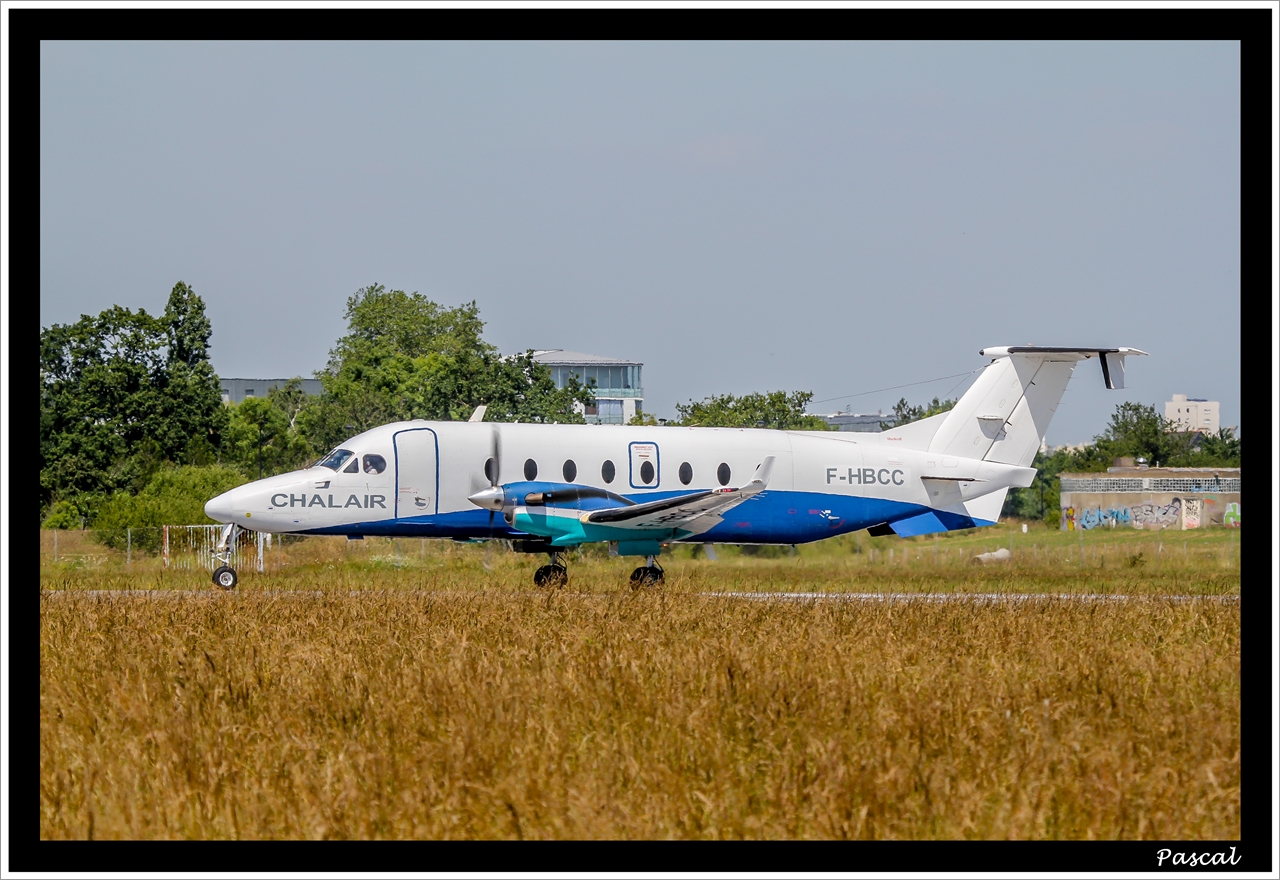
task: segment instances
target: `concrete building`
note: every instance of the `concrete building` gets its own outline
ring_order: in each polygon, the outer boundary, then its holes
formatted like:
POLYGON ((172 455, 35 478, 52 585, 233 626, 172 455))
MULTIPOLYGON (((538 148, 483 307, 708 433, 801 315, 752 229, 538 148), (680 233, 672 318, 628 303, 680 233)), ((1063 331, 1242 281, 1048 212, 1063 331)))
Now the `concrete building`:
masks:
POLYGON ((876 414, 862 414, 838 412, 833 414, 818 414, 827 424, 836 430, 843 431, 877 433, 881 432, 880 423, 884 421, 891 421, 893 416, 884 416, 879 410, 876 414))
POLYGON ((565 350, 554 349, 535 351, 534 360, 550 367, 557 388, 564 388, 571 374, 584 383, 595 380, 597 400, 595 407, 586 408, 584 414, 587 422, 602 424, 627 424, 634 415, 642 413, 643 393, 641 373, 642 363, 565 350))
POLYGON ((1240 527, 1240 468, 1159 468, 1121 466, 1108 468, 1106 473, 1061 473, 1060 478, 1060 522, 1062 530, 1087 530, 1096 528, 1191 529, 1219 525, 1240 527))
MULTIPOLYGON (((279 378, 275 379, 229 378, 219 377, 223 403, 239 404, 248 397, 265 397, 272 388, 286 384, 290 379, 279 378)), ((322 393, 322 385, 318 379, 301 379, 302 388, 309 395, 318 395, 322 393)))
POLYGON ((1217 434, 1220 427, 1219 402, 1198 398, 1189 398, 1184 394, 1173 394, 1173 400, 1165 402, 1165 418, 1176 425, 1176 430, 1186 432, 1194 431, 1209 434, 1217 434))

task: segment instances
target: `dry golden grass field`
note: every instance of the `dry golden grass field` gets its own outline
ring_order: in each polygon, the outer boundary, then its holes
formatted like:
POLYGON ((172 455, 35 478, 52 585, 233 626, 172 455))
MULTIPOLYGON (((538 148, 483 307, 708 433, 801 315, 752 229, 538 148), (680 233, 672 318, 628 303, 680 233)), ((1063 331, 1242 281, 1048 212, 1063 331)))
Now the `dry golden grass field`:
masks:
POLYGON ((624 584, 635 560, 570 555, 570 584, 552 592, 532 587, 537 558, 442 542, 311 539, 271 547, 264 572, 244 571, 236 593, 214 591, 205 572, 164 570, 153 557, 124 557, 76 533, 61 532, 57 562, 44 533, 41 570, 40 827, 43 838, 796 838, 1237 839, 1240 834, 1239 532, 1022 532, 1003 526, 933 539, 846 537, 807 547, 748 555, 723 546, 713 563, 683 548, 665 559, 666 584, 634 592, 624 584), (716 595, 731 592, 912 593, 906 600, 768 599, 716 595), (973 554, 1011 546, 1013 561, 980 566, 973 554), (938 593, 985 595, 939 602, 938 593))

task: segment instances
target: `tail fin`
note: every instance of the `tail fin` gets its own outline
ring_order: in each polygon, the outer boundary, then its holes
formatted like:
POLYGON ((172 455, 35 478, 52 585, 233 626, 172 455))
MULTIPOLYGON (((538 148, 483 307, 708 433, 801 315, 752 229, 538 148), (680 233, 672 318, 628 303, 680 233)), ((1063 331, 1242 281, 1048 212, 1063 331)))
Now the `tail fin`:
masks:
POLYGON ((1078 361, 1098 357, 1102 365, 1104 380, 1108 388, 1123 388, 1125 357, 1145 355, 1141 350, 1127 348, 1082 348, 1018 346, 982 349, 979 354, 993 358, 974 384, 933 431, 926 448, 932 452, 1027 467, 1032 462, 1078 361))

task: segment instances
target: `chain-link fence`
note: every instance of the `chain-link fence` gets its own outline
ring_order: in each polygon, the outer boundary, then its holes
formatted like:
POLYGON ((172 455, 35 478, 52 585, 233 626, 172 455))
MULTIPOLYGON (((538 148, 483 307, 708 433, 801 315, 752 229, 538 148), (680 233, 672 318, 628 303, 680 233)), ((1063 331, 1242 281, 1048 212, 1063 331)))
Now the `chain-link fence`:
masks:
MULTIPOLYGON (((142 527, 111 529, 41 530, 40 555, 41 563, 52 563, 64 568, 124 568, 128 570, 193 571, 211 571, 220 564, 213 556, 225 526, 215 525, 169 525, 157 527, 142 527)), ((230 550, 230 565, 238 570, 264 572, 272 547, 280 544, 280 536, 248 530, 239 530, 230 550)))

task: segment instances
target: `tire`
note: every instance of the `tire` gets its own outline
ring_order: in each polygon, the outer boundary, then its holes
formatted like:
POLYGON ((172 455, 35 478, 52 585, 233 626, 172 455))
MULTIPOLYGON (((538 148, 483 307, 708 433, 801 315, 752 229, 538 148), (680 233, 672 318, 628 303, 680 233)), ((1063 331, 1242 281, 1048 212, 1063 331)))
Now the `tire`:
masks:
POLYGON ((630 582, 632 589, 637 589, 656 585, 662 582, 663 578, 663 571, 656 567, 640 567, 634 570, 630 577, 630 582))
POLYGON ((559 565, 544 565, 537 569, 534 575, 534 584, 539 587, 564 587, 568 579, 566 567, 559 565))
POLYGON ((225 590, 234 590, 238 582, 238 578, 235 570, 228 566, 223 565, 216 569, 213 573, 212 579, 215 586, 225 590))

